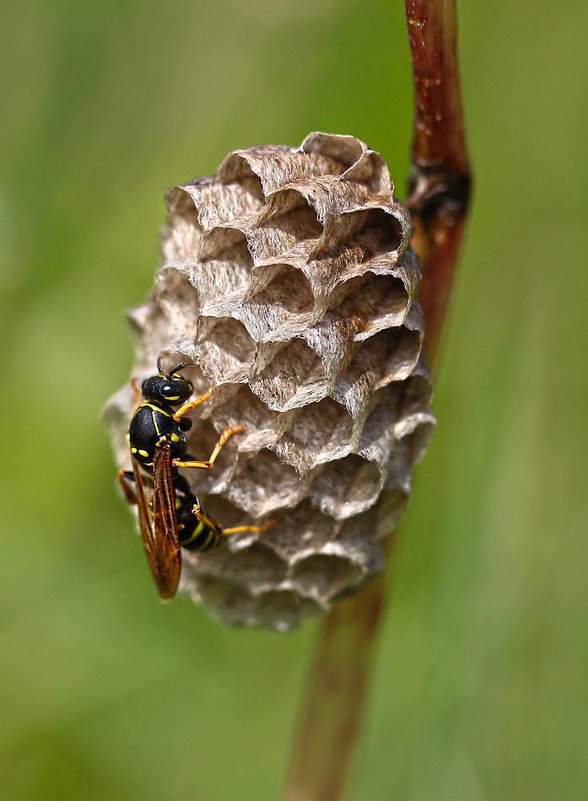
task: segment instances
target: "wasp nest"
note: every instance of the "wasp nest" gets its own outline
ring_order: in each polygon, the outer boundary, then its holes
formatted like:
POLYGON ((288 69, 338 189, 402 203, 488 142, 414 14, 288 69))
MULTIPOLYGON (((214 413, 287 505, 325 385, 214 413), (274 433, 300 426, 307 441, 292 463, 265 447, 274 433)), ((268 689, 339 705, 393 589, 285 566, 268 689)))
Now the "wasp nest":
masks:
MULTIPOLYGON (((227 537, 225 548, 202 554, 183 552, 182 588, 230 623, 289 629, 305 617, 324 612, 334 600, 353 590, 381 566, 381 537, 390 531, 405 506, 410 491, 412 466, 424 451, 434 421, 428 409, 431 388, 422 357, 423 322, 417 298, 420 277, 419 262, 409 246, 411 226, 407 210, 395 200, 388 170, 381 156, 353 137, 312 133, 299 148, 269 146, 234 151, 225 158, 215 176, 196 180, 167 192, 168 217, 162 233, 163 264, 147 302, 129 313, 137 344, 138 360, 134 374, 140 380, 155 372, 156 358, 162 354, 168 367, 181 360, 196 364, 186 371, 199 393, 212 384, 217 388, 211 401, 195 412, 188 451, 206 459, 221 429, 242 422, 247 430, 227 444, 213 471, 183 470, 208 512, 224 527, 271 517, 276 524, 263 534, 227 537)), ((109 413, 119 464, 129 467, 125 433, 133 406, 131 389, 124 389, 110 402, 109 413)))

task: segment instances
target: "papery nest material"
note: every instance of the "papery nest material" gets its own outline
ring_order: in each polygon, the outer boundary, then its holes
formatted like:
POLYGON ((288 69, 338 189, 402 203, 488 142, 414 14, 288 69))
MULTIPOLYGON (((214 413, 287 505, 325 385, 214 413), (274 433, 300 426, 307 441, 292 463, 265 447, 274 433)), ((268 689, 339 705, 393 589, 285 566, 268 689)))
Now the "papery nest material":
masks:
MULTIPOLYGON (((411 225, 407 210, 395 200, 388 170, 381 156, 354 137, 312 132, 299 147, 267 146, 234 151, 225 158, 216 174, 167 191, 168 217, 161 236, 163 262, 148 301, 129 312, 138 352, 133 375, 140 380, 153 373, 157 357, 196 364, 185 372, 201 393, 211 384, 217 387, 212 399, 195 414, 188 450, 205 458, 220 430, 241 422, 247 429, 228 444, 213 471, 184 471, 206 508, 222 525, 230 526, 271 515, 276 525, 262 534, 227 537, 226 547, 203 555, 184 551, 181 588, 232 624, 259 625, 282 630, 296 626, 301 619, 324 612, 334 600, 358 588, 381 564, 381 538, 393 528, 408 500, 413 465, 426 448, 434 421, 428 407, 432 389, 422 355, 423 321, 417 298, 420 278, 419 261, 410 247, 411 225)), ((125 434, 133 407, 133 395, 127 386, 110 401, 107 411, 118 464, 129 467, 125 434)))

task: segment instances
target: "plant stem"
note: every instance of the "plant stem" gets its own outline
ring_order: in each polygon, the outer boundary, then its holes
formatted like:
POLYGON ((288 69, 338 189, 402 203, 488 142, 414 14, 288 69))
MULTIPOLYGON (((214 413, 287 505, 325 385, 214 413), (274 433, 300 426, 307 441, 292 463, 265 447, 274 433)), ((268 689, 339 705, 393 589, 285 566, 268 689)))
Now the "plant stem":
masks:
POLYGON ((406 0, 405 4, 412 59, 415 107, 408 205, 416 231, 412 243, 423 264, 423 279, 420 298, 425 317, 427 352, 433 367, 447 311, 459 249, 467 212, 472 182, 463 123, 457 45, 457 17, 455 0, 406 0))
MULTIPOLYGON (((434 367, 451 291, 458 253, 466 217, 471 181, 463 124, 457 50, 456 0, 406 0, 405 4, 412 58, 415 109, 408 205, 412 213, 415 230, 413 245, 423 263, 422 303, 425 316, 429 362, 434 367)), ((386 573, 374 579, 355 597, 334 606, 323 622, 297 729, 291 762, 282 801, 339 801, 344 793, 360 732, 372 662, 385 605, 392 550, 397 533, 392 532, 388 539, 386 573)))

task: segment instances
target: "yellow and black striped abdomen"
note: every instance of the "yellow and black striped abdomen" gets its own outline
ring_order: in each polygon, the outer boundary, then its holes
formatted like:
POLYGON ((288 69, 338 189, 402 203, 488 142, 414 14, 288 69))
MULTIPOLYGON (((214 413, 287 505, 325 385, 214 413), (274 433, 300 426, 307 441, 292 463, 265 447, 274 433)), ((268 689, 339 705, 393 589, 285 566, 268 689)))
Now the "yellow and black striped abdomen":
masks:
POLYGON ((212 550, 220 546, 222 539, 222 529, 206 515, 195 498, 185 497, 178 501, 177 513, 178 525, 178 536, 181 547, 188 550, 202 552, 212 550))

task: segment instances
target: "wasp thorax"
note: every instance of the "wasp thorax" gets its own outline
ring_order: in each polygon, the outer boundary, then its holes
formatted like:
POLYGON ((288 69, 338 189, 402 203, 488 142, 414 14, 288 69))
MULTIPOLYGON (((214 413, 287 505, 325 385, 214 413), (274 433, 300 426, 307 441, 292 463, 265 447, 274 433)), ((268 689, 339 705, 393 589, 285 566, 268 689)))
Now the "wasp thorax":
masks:
MULTIPOLYGON (((274 519, 267 531, 229 536, 225 546, 206 553, 184 552, 181 588, 209 606, 227 622, 287 629, 306 617, 324 612, 334 602, 357 588, 381 566, 381 542, 404 510, 410 492, 412 466, 425 449, 434 422, 428 408, 431 386, 422 356, 423 322, 417 299, 420 276, 419 262, 410 247, 411 225, 407 210, 395 200, 388 170, 382 157, 355 138, 317 133, 309 135, 299 148, 268 146, 230 152, 213 178, 202 178, 167 192, 168 219, 162 233, 163 263, 148 301, 130 314, 140 354, 135 374, 147 375, 158 357, 196 365, 187 372, 200 395, 213 385, 216 391, 194 413, 187 449, 196 459, 207 458, 223 429, 244 425, 223 450, 212 471, 181 471, 209 516, 225 528, 274 519)), ((111 403, 120 463, 129 457, 124 435, 133 407, 132 392, 126 390, 111 403)), ((170 405, 185 397, 168 375, 148 379, 145 394, 153 389, 170 405)))

